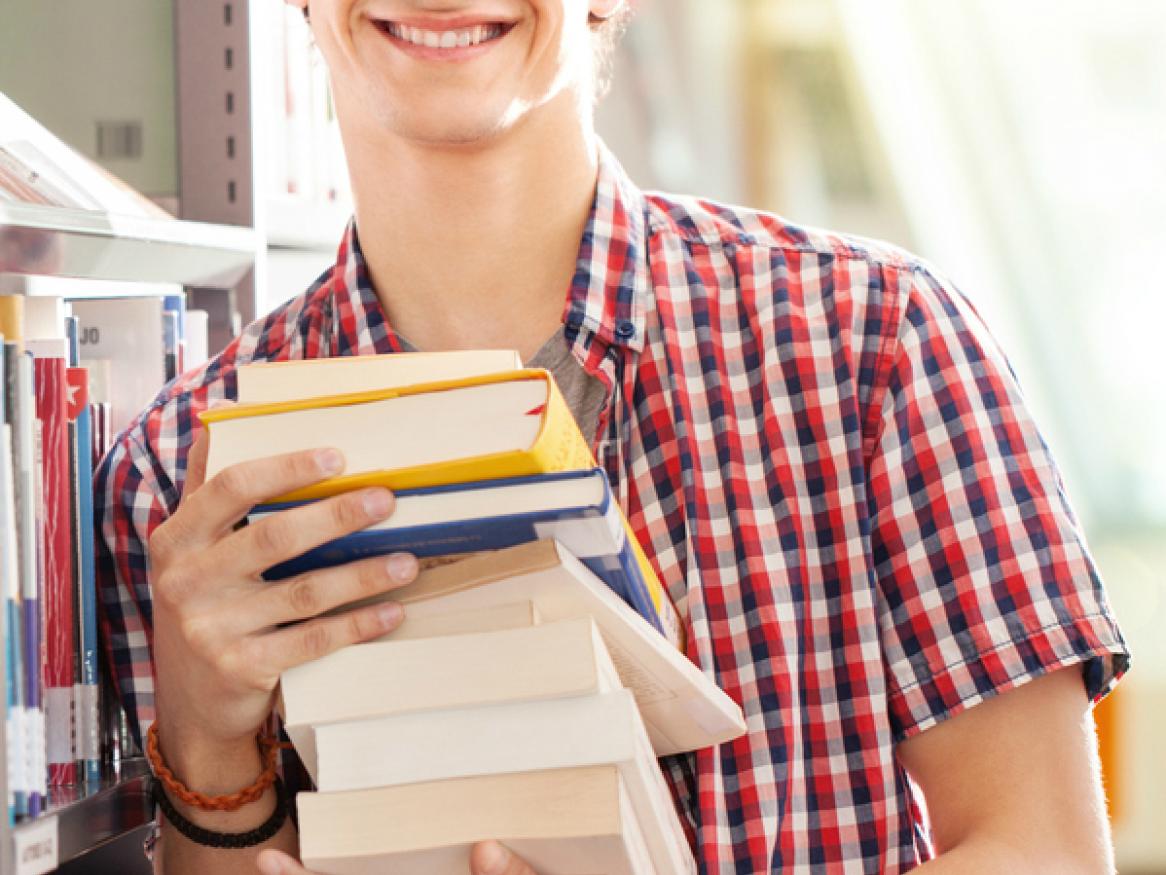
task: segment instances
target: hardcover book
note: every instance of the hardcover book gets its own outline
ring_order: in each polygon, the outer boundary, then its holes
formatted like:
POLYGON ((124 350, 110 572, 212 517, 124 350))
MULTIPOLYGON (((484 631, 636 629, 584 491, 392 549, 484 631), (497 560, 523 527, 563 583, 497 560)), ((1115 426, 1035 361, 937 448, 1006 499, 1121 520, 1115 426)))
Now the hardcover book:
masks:
MULTIPOLYGON (((211 433, 206 475, 210 478, 228 466, 281 453, 333 446, 345 453, 345 474, 276 499, 273 504, 322 498, 365 486, 384 486, 396 491, 594 469, 595 461, 551 374, 544 370, 521 370, 365 393, 266 405, 241 405, 208 411, 199 416, 211 433)), ((681 623, 671 602, 616 504, 610 505, 621 518, 634 565, 622 556, 607 565, 628 575, 637 569, 650 594, 650 604, 638 604, 675 645, 682 645, 681 623)), ((631 582, 620 581, 631 597, 637 596, 631 582)))
MULTIPOLYGON (((680 629, 665 625, 674 622, 671 611, 660 609, 661 594, 654 570, 641 564, 604 470, 594 469, 503 480, 480 481, 396 492, 394 512, 388 519, 363 530, 325 544, 266 572, 265 577, 275 580, 376 555, 405 551, 422 558, 468 554, 502 549, 543 539, 557 540, 662 633, 679 645, 680 629)), ((303 503, 260 506, 248 517, 250 523, 303 503)))
POLYGON ((396 490, 593 467, 592 456, 549 372, 526 370, 370 392, 264 405, 237 405, 202 412, 200 418, 211 434, 206 473, 209 478, 232 465, 277 454, 333 446, 343 451, 347 465, 344 475, 280 497, 277 502, 320 498, 367 486, 382 486, 396 490))

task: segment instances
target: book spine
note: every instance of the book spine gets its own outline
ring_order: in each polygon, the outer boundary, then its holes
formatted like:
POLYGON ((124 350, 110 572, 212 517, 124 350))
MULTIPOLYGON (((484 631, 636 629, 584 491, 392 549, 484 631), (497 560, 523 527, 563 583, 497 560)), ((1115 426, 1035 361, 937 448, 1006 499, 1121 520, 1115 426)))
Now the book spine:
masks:
MULTIPOLYGON (((585 527, 593 532, 603 527, 601 515, 596 508, 572 508, 560 510, 501 516, 471 520, 458 520, 429 525, 392 529, 366 529, 329 542, 294 559, 274 567, 263 575, 269 580, 278 580, 317 569, 393 552, 407 551, 421 558, 499 550, 551 536, 547 530, 585 527)), ((600 552, 607 554, 606 544, 600 552)))
POLYGON ((46 657, 44 674, 45 686, 45 715, 48 738, 49 781, 51 785, 68 785, 77 782, 73 746, 74 622, 73 597, 73 561, 70 531, 71 522, 67 424, 65 359, 61 358, 36 358, 35 363, 37 415, 42 424, 42 444, 43 448, 45 585, 43 602, 46 657))
POLYGON ((678 613, 669 595, 665 590, 608 485, 605 495, 605 517, 613 536, 620 544, 619 557, 620 571, 629 589, 629 600, 672 644, 684 651, 684 630, 678 613))
POLYGON ((12 425, 18 573, 21 589, 21 633, 24 704, 23 726, 25 743, 23 772, 28 783, 28 813, 33 816, 39 814, 47 793, 45 761, 45 740, 41 690, 42 686, 39 600, 40 570, 38 529, 40 512, 38 481, 38 431, 35 413, 34 371, 32 356, 13 346, 10 371, 14 376, 9 408, 12 425))
POLYGON ((75 542, 76 579, 78 588, 78 652, 80 656, 75 693, 76 724, 78 753, 84 779, 92 784, 101 780, 99 727, 96 581, 92 477, 92 446, 93 440, 88 391, 88 370, 79 368, 68 368, 69 404, 68 415, 72 421, 76 436, 74 459, 76 501, 74 507, 77 536, 75 542))
POLYGON ((24 768, 27 743, 24 730, 24 701, 21 632, 19 566, 16 555, 17 542, 13 460, 11 452, 11 425, 6 420, 0 427, 0 547, 0 581, 3 585, 4 607, 2 642, 6 652, 5 688, 6 698, 5 730, 7 743, 8 807, 10 821, 27 814, 30 779, 24 768))

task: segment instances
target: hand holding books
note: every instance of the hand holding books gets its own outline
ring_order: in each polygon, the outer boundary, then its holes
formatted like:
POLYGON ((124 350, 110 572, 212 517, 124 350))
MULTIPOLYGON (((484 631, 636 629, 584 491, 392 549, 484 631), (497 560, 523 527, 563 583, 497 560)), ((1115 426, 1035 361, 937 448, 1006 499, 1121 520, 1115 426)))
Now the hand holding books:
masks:
POLYGON ((378 557, 272 584, 261 581, 261 573, 275 562, 287 560, 312 547, 386 518, 393 510, 392 494, 381 488, 364 489, 278 515, 235 532, 232 528, 256 503, 342 472, 344 461, 337 451, 302 451, 234 466, 203 483, 208 439, 202 434, 190 452, 183 498, 175 514, 156 528, 150 542, 154 621, 154 654, 162 751, 169 764, 189 785, 209 794, 229 792, 247 784, 258 770, 254 736, 270 714, 281 671, 353 643, 378 637, 398 625, 403 611, 396 604, 384 603, 334 617, 316 618, 319 614, 353 600, 387 592, 415 578, 416 562, 409 556, 378 557))

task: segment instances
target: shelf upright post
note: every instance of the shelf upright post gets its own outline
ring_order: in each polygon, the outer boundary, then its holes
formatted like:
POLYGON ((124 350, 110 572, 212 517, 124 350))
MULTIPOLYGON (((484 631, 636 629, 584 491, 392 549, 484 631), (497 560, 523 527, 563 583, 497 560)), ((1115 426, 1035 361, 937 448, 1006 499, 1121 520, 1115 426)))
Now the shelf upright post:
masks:
MULTIPOLYGON (((0 732, 0 799, 6 807, 8 784, 7 719, 12 719, 12 715, 8 715, 6 702, 4 711, 6 719, 4 727, 0 732)), ((0 861, 6 862, 13 859, 13 837, 6 810, 0 817, 0 861)), ((7 678, 7 658, 8 640, 6 635, 0 634, 0 679, 7 678)), ((4 630, 4 625, 0 622, 0 633, 4 630)))
MULTIPOLYGON (((179 216, 184 219, 254 228, 256 221, 255 151, 253 147, 250 11, 248 0, 173 0, 176 68, 179 184, 179 216)), ((255 268, 228 295, 197 288, 190 288, 192 306, 210 311, 211 348, 221 348, 247 323, 255 319, 258 292, 263 282, 262 241, 256 243, 255 268)))

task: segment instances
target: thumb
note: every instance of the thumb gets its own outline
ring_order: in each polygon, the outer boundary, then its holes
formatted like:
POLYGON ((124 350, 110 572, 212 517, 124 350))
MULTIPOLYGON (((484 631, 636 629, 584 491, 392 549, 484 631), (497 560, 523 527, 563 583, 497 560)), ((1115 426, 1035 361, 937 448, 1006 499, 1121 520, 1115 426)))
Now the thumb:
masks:
POLYGON ((535 875, 534 871, 522 860, 496 841, 487 841, 476 844, 471 851, 470 867, 472 875, 535 875))
MULTIPOLYGON (((209 451, 209 430, 196 419, 197 436, 187 454, 185 474, 182 490, 182 499, 184 500, 204 484, 206 473, 207 459, 209 451)), ((234 402, 229 399, 219 399, 212 403, 209 410, 232 405, 234 402)))
POLYGON ((266 849, 259 854, 256 860, 256 866, 262 875, 313 875, 292 857, 283 852, 271 849, 266 849))

